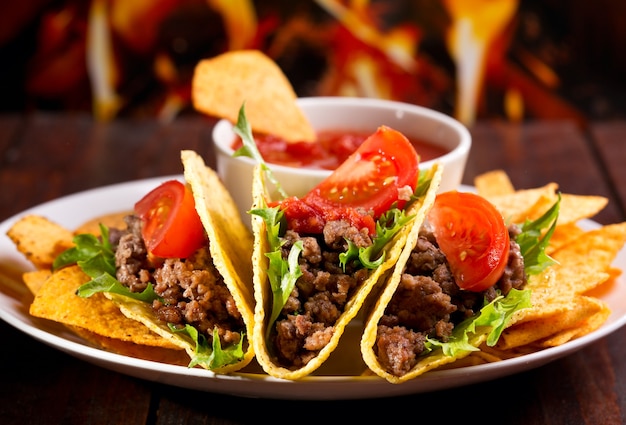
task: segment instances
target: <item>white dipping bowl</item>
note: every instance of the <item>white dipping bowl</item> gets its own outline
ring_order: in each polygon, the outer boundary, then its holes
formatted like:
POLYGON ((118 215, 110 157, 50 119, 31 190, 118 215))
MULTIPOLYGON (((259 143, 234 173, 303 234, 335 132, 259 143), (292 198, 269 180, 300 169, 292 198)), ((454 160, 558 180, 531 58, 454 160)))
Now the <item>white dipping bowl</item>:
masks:
MULTIPOLYGON (((310 97, 297 99, 298 104, 315 130, 342 130, 374 132, 380 125, 386 125, 402 133, 410 139, 420 140, 445 149, 447 153, 440 157, 420 163, 420 170, 429 169, 436 161, 445 166, 439 192, 455 189, 461 184, 471 145, 471 136, 466 127, 456 120, 442 113, 423 107, 401 102, 367 98, 339 97, 310 97)), ((224 119, 217 122, 212 133, 215 149, 217 171, 238 207, 244 223, 250 226, 250 217, 248 212, 252 204, 252 178, 255 161, 248 157, 233 157, 234 151, 231 147, 236 138, 232 123, 224 119)), ((333 172, 329 170, 298 168, 272 164, 268 164, 284 190, 290 196, 304 196, 307 192, 333 172)))

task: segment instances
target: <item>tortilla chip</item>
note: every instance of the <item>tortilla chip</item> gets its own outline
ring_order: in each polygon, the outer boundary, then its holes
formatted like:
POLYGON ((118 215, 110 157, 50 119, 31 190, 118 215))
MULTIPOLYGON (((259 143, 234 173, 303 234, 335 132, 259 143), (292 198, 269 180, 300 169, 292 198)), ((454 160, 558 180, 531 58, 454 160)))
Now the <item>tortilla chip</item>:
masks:
POLYGON ((570 223, 566 224, 561 224, 556 227, 550 239, 548 247, 546 248, 546 252, 549 256, 560 247, 566 245, 580 236, 585 232, 578 224, 574 223, 570 223))
POLYGON ((35 215, 27 215, 15 222, 7 232, 8 237, 12 240, 18 250, 38 269, 50 268, 55 258, 63 251, 72 246, 73 235, 71 231, 43 217, 35 215))
MULTIPOLYGON (((587 196, 568 194, 562 193, 559 209, 559 214, 557 223, 559 226, 564 225, 577 223, 581 219, 592 217, 604 208, 608 202, 607 198, 599 196, 587 196)), ((530 209, 526 211, 526 219, 533 220, 539 218, 556 202, 557 198, 554 194, 543 194, 530 209)))
POLYGON ((541 318, 516 324, 504 330, 497 344, 498 347, 506 350, 530 344, 535 343, 561 333, 565 329, 571 329, 586 323, 591 316, 603 310, 602 303, 594 298, 582 296, 576 296, 572 298, 570 303, 566 304, 563 311, 555 314, 542 316, 541 318))
POLYGON ((175 349, 143 345, 106 337, 92 332, 86 329, 80 327, 70 326, 70 329, 84 340, 89 342, 97 347, 114 353, 136 358, 146 360, 175 365, 186 366, 189 361, 187 353, 181 349, 175 349))
POLYGON ((24 282, 32 294, 36 295, 39 290, 44 284, 49 277, 51 276, 52 272, 48 269, 38 270, 29 272, 25 272, 22 276, 24 282))
POLYGON ((608 318, 611 313, 611 311, 607 304, 596 299, 592 297, 592 299, 600 304, 600 310, 586 318, 586 319, 576 326, 556 333, 545 340, 539 341, 538 345, 545 348, 549 347, 558 346, 577 338, 581 337, 598 329, 608 318))
POLYGON ((312 141, 316 139, 315 132, 296 102, 297 97, 289 81, 275 62, 258 50, 238 50, 225 53, 218 56, 200 61, 196 66, 192 81, 192 98, 194 107, 199 111, 209 115, 227 119, 234 124, 237 120, 240 106, 245 103, 246 115, 253 131, 280 136, 289 141, 312 141))
POLYGON ((477 176, 474 180, 474 184, 478 194, 486 198, 514 193, 515 190, 513 185, 505 171, 501 170, 492 170, 494 171, 487 172, 477 176))
POLYGON ((125 211, 123 212, 115 213, 95 218, 84 223, 74 230, 73 234, 80 234, 89 233, 100 237, 100 224, 102 224, 109 228, 117 228, 122 229, 126 228, 126 224, 123 218, 132 213, 132 211, 125 211))
POLYGON ((583 267, 583 263, 592 264, 595 269, 606 270, 610 268, 613 261, 618 252, 622 249, 626 240, 626 222, 607 225, 588 231, 582 234, 570 243, 556 250, 551 256, 561 265, 561 268, 578 266, 583 267))
POLYGON ((77 266, 70 266, 53 273, 38 290, 30 307, 30 315, 62 323, 66 325, 82 327, 98 335, 144 345, 171 348, 177 347, 154 333, 150 332, 141 324, 124 316, 114 304, 109 301, 101 294, 96 294, 89 298, 83 298, 76 295, 76 290, 91 279, 77 266))
POLYGON ((506 221, 517 223, 522 223, 529 218, 534 206, 539 202, 545 204, 544 198, 555 200, 556 202, 558 185, 555 183, 550 183, 542 187, 531 189, 518 190, 513 193, 485 197, 500 211, 506 221))

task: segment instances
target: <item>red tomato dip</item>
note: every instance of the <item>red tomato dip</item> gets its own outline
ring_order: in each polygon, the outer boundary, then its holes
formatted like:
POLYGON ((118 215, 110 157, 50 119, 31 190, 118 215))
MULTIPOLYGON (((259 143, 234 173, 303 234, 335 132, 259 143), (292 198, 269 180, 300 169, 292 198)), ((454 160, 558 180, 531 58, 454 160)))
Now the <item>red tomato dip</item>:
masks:
MULTIPOLYGON (((316 143, 300 142, 289 143, 277 136, 262 134, 254 134, 255 140, 260 153, 266 162, 286 166, 333 170, 346 160, 349 155, 356 150, 371 133, 347 130, 326 130, 318 132, 316 143)), ((409 138, 419 156, 421 161, 425 161, 439 157, 447 153, 445 149, 431 144, 425 141, 409 138)), ((242 146, 241 140, 237 138, 231 147, 236 150, 242 146)))

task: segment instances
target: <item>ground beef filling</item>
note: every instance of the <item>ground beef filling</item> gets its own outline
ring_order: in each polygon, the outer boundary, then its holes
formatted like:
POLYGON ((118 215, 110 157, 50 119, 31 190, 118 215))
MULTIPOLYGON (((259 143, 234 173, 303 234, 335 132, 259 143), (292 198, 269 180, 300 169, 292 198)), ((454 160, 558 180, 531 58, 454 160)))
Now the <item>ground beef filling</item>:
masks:
POLYGON ((153 301, 152 307, 158 318, 164 322, 180 326, 188 324, 193 326, 212 343, 214 329, 217 328, 222 345, 229 345, 239 342, 244 323, 232 297, 220 274, 215 268, 207 246, 200 249, 186 259, 166 259, 149 256, 141 235, 141 220, 135 216, 128 216, 125 220, 128 228, 124 231, 111 231, 111 241, 116 251, 115 255, 117 271, 116 278, 133 292, 142 292, 151 281, 155 291, 162 299, 153 301))
POLYGON ((528 281, 524 272, 524 262, 518 244, 513 240, 520 230, 517 226, 509 226, 509 233, 511 237, 510 252, 506 270, 496 285, 481 293, 462 291, 455 283, 445 257, 437 245, 433 233, 425 227, 421 230, 418 241, 410 256, 398 287, 383 316, 379 321, 377 339, 374 347, 381 365, 387 372, 397 376, 405 375, 417 362, 424 349, 424 344, 427 337, 447 341, 455 325, 472 316, 480 309, 484 299, 494 300, 498 288, 504 296, 513 288, 522 289, 528 281))
POLYGON ((367 247, 373 243, 367 233, 349 225, 346 221, 329 221, 325 226, 322 235, 301 235, 289 229, 284 236, 285 243, 282 247, 282 255, 286 259, 295 241, 302 240, 304 249, 299 261, 303 275, 299 278, 276 323, 270 338, 274 354, 278 363, 289 369, 295 369, 305 366, 329 342, 335 329, 335 324, 343 312, 346 304, 355 290, 366 280, 369 274, 368 270, 348 264, 345 271, 340 267, 339 254, 347 250, 346 238, 358 246, 367 247))

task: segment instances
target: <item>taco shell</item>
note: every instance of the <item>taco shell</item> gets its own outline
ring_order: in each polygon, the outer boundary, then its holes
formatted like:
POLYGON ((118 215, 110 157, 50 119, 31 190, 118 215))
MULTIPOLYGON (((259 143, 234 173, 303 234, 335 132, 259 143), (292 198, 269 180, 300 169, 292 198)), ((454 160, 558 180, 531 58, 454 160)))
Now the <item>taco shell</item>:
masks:
MULTIPOLYGON (((245 353, 239 362, 212 369, 214 372, 225 373, 236 371, 248 365, 254 357, 254 350, 252 342, 254 314, 253 310, 252 279, 252 268, 249 254, 252 250, 252 235, 241 219, 233 200, 215 172, 205 164, 202 158, 195 151, 185 150, 181 152, 185 181, 190 185, 193 193, 197 211, 208 236, 210 253, 214 264, 222 277, 235 302, 245 324, 245 331, 243 349, 245 353)), ((172 344, 186 350, 190 357, 194 359, 196 348, 195 342, 185 334, 173 331, 157 318, 149 304, 111 293, 104 294, 115 303, 126 316, 140 322, 172 344)))
MULTIPOLYGON (((384 249, 386 260, 377 268, 371 271, 369 277, 355 290, 336 323, 330 341, 310 360, 303 366, 295 369, 282 366, 273 355, 265 337, 268 331, 268 318, 272 309, 272 292, 267 274, 269 245, 266 235, 266 224, 262 217, 252 214, 252 228, 254 236, 254 249, 252 258, 254 271, 255 316, 254 339, 255 351, 257 360, 267 374, 277 378, 296 380, 307 376, 319 368, 329 357, 337 346, 348 324, 355 318, 378 283, 388 270, 392 268, 402 252, 412 226, 408 225, 401 229, 384 249)), ((412 204, 407 211, 407 215, 416 215, 415 220, 421 221, 425 215, 423 211, 434 198, 434 193, 439 185, 442 169, 441 165, 436 165, 431 170, 431 186, 426 195, 412 204)), ((253 181, 253 209, 264 207, 269 196, 265 182, 265 174, 260 166, 256 166, 253 181)))

